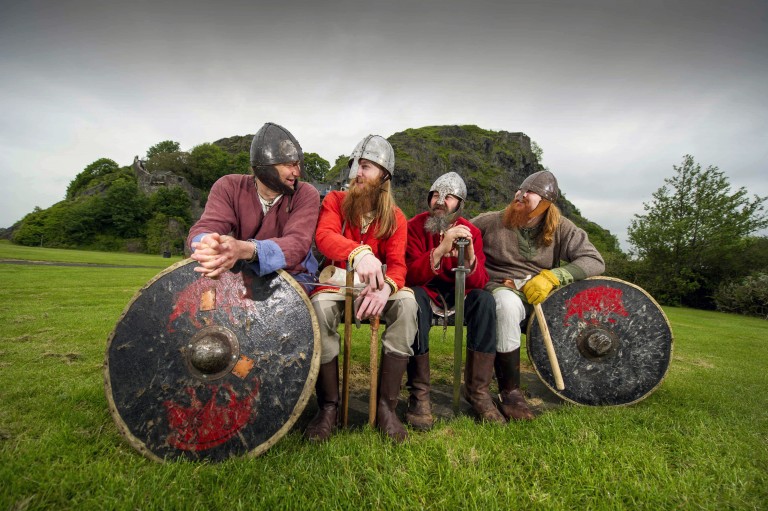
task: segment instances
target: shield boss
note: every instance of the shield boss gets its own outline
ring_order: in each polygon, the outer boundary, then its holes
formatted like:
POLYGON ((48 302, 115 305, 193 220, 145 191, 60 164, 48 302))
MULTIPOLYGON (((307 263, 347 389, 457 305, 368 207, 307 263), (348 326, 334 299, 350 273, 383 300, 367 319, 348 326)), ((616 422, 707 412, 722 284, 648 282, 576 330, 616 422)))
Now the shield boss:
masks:
POLYGON ((651 296, 638 286, 610 277, 596 277, 572 283, 555 291, 541 305, 546 319, 565 385, 564 391, 557 390, 544 343, 541 329, 533 314, 529 320, 526 345, 529 357, 539 377, 553 392, 566 401, 587 405, 627 405, 644 399, 660 385, 669 367, 672 353, 673 339, 669 322, 663 311, 651 296))
POLYGON ((108 340, 104 370, 105 388, 110 410, 120 432, 134 448, 152 460, 178 459, 220 461, 231 457, 259 455, 285 435, 299 417, 313 391, 319 368, 320 340, 317 319, 307 296, 293 278, 283 270, 261 278, 247 270, 240 273, 227 272, 215 281, 194 273, 195 261, 185 260, 160 273, 135 295, 124 311, 108 340))

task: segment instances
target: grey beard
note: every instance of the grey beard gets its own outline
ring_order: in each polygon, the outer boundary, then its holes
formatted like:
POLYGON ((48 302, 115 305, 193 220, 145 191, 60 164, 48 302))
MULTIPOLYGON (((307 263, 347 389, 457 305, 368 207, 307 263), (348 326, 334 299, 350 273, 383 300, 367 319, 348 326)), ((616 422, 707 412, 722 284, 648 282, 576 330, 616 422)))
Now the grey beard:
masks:
POLYGON ((437 234, 446 230, 450 227, 453 222, 451 218, 448 218, 453 215, 448 215, 440 217, 429 215, 425 222, 424 227, 426 231, 432 234, 437 234))

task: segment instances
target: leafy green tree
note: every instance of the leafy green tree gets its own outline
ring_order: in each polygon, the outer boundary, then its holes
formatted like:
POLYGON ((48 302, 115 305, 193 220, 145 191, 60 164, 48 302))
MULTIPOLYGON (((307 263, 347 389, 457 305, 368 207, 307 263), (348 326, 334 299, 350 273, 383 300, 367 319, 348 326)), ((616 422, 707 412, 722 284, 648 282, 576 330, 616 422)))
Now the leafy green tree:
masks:
POLYGON ((165 171, 169 171, 181 176, 187 177, 189 173, 189 153, 183 152, 172 152, 168 153, 159 153, 146 163, 146 168, 148 172, 165 171))
POLYGON ((178 254, 183 254, 186 235, 190 225, 183 218, 171 216, 158 212, 146 223, 146 248, 148 253, 153 253, 160 254, 166 251, 178 254))
POLYGON ((100 233, 103 224, 108 214, 105 210, 105 200, 99 195, 81 197, 73 201, 68 202, 61 212, 52 212, 55 217, 61 220, 61 227, 55 228, 63 234, 62 246, 79 247, 89 246, 100 233))
POLYGON ((101 158, 90 164, 72 180, 68 186, 66 194, 66 199, 72 199, 80 192, 88 188, 88 185, 95 179, 119 170, 119 165, 113 160, 106 158, 101 158))
POLYGON ((189 163, 190 167, 188 179, 193 186, 204 189, 209 189, 216 180, 229 172, 231 162, 228 153, 216 145, 208 143, 204 143, 194 147, 190 153, 189 163))
POLYGON ((639 283, 662 303, 706 307, 713 306, 711 296, 722 280, 728 276, 724 263, 736 252, 748 236, 768 225, 763 205, 767 198, 755 196, 750 197, 743 187, 732 193, 728 178, 716 167, 710 165, 705 171, 687 154, 680 166, 673 166, 676 174, 664 180, 666 184, 653 193, 653 202, 644 204, 645 214, 635 216, 628 230, 628 238, 641 262, 638 272, 639 283))
POLYGON ((346 178, 348 170, 348 165, 350 157, 347 155, 341 155, 336 158, 334 165, 325 173, 325 183, 332 184, 341 186, 343 184, 341 180, 346 178))
POLYGON ((161 213, 170 217, 178 217, 187 221, 191 220, 191 202, 189 196, 181 187, 176 186, 169 188, 161 188, 150 197, 150 209, 154 215, 161 213))
POLYGON ((154 145, 147 150, 146 159, 150 160, 154 157, 160 154, 176 153, 180 151, 180 144, 177 142, 169 140, 165 140, 158 143, 154 145))
POLYGON ((239 174, 251 174, 250 153, 243 151, 241 151, 231 157, 230 173, 239 174))
POLYGON ((147 217, 149 206, 148 198, 140 192, 135 182, 123 178, 114 182, 105 195, 105 212, 108 217, 112 233, 118 236, 126 238, 139 237, 142 233, 143 225, 147 217))
POLYGON ((316 182, 323 182, 330 168, 329 162, 321 157, 316 153, 304 153, 304 163, 308 180, 316 182))
POLYGON ((24 216, 20 223, 20 226, 13 232, 12 241, 18 244, 28 246, 44 246, 45 240, 45 223, 47 215, 46 210, 41 209, 39 206, 35 206, 33 211, 24 216))

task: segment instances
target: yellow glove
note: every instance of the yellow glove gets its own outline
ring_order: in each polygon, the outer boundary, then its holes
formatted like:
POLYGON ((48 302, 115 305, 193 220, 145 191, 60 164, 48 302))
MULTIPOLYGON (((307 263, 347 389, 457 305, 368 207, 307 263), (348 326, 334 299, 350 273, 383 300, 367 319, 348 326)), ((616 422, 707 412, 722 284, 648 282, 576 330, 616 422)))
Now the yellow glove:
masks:
POLYGON ((549 270, 542 270, 538 275, 533 278, 523 286, 522 290, 525 295, 528 302, 533 305, 543 302, 554 287, 560 284, 559 280, 555 274, 549 270))

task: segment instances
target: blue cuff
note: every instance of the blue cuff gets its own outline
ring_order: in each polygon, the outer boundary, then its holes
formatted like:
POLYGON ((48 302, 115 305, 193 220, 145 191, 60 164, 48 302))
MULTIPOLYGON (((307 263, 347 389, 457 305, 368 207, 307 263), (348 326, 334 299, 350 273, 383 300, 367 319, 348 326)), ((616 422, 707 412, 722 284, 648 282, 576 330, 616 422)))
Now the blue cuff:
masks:
POLYGON ((190 243, 190 247, 189 247, 192 253, 196 252, 195 251, 195 250, 191 245, 196 242, 200 242, 204 236, 205 236, 210 233, 202 233, 197 235, 192 239, 190 243))
POLYGON ((276 271, 276 270, 285 268, 286 264, 285 257, 280 247, 273 240, 256 240, 258 255, 258 261, 248 264, 259 276, 263 276, 276 271))

